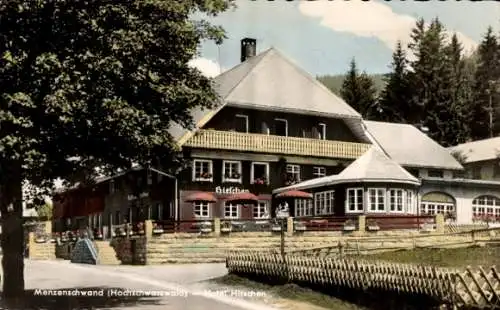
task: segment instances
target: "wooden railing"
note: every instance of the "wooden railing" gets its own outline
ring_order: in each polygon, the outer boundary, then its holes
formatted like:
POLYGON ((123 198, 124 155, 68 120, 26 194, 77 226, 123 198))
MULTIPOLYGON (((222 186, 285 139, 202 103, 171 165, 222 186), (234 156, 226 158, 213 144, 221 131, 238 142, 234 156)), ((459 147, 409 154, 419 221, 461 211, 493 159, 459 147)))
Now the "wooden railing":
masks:
POLYGON ((435 220, 435 216, 429 215, 420 216, 410 215, 366 215, 366 231, 375 230, 390 230, 413 229, 434 230, 436 222, 435 220))
POLYGON ((223 150, 234 150, 238 151, 263 153, 282 154, 334 158, 356 159, 364 153, 370 146, 369 144, 315 139, 294 137, 289 137, 250 133, 244 133, 229 131, 207 130, 200 130, 186 142, 185 146, 196 148, 214 149, 223 150))
POLYGON ((294 226, 296 232, 301 230, 306 231, 345 231, 347 230, 354 231, 359 229, 359 224, 358 217, 354 216, 348 217, 341 217, 338 216, 334 217, 308 217, 296 218, 294 221, 294 226))

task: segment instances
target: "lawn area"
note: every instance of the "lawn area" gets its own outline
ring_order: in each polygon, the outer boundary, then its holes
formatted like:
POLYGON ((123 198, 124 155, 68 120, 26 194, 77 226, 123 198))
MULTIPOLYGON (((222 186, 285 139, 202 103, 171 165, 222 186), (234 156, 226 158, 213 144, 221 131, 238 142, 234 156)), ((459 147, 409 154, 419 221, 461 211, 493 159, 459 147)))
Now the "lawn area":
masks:
POLYGON ((340 299, 313 290, 309 288, 304 288, 294 284, 276 285, 271 285, 254 281, 234 275, 230 274, 222 277, 210 280, 210 281, 223 286, 229 286, 233 288, 240 288, 255 291, 263 291, 276 298, 277 303, 280 307, 286 305, 286 310, 310 310, 335 309, 342 310, 367 309, 340 299))
POLYGON ((474 247, 451 249, 430 249, 426 248, 411 250, 404 250, 392 252, 388 252, 371 255, 361 256, 358 258, 370 260, 384 260, 399 263, 408 263, 439 266, 443 267, 464 268, 468 266, 475 267, 480 266, 487 268, 496 265, 500 266, 500 246, 487 246, 483 247, 474 247))

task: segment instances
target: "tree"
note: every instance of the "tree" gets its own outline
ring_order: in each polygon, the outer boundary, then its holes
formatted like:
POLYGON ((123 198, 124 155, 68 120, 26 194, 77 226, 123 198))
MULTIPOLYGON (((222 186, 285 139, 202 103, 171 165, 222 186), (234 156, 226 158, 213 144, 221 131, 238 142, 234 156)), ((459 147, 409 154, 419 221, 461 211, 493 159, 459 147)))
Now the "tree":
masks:
POLYGON ((45 202, 44 204, 37 208, 36 209, 38 216, 38 217, 46 220, 50 220, 52 219, 53 211, 53 207, 52 203, 45 202))
POLYGON ((345 101, 365 118, 369 119, 374 112, 376 101, 375 99, 376 95, 376 90, 373 82, 366 72, 359 74, 355 60, 356 59, 352 59, 349 70, 346 75, 341 87, 340 94, 345 101))
POLYGON ((154 0, 101 1, 93 0, 49 0, 33 1, 13 0, 0 2, 0 158, 0 209, 3 222, 2 244, 3 289, 4 301, 15 304, 21 302, 24 289, 22 206, 22 182, 26 180, 39 187, 49 188, 56 177, 67 179, 84 171, 91 175, 84 177, 91 179, 97 165, 107 172, 128 168, 134 163, 170 168, 177 160, 177 151, 169 129, 175 123, 187 128, 194 125, 189 111, 196 106, 212 107, 218 99, 210 80, 199 71, 188 66, 188 61, 195 57, 199 43, 206 39, 219 43, 225 37, 222 29, 209 23, 204 16, 214 16, 231 6, 230 0, 178 1, 154 0), (193 13, 201 17, 196 20, 192 19, 193 13))
POLYGON ((420 119, 420 124, 429 129, 429 136, 442 145, 447 146, 455 144, 458 128, 457 121, 457 114, 454 109, 453 100, 453 86, 454 84, 450 53, 450 49, 446 42, 445 30, 441 22, 437 18, 432 20, 427 29, 424 27, 425 23, 422 19, 418 21, 412 33, 412 42, 409 46, 415 56, 415 60, 411 62, 412 71, 409 75, 411 86, 414 92, 412 98, 412 105, 416 106, 421 105, 421 112, 416 119, 420 119))
POLYGON ((490 103, 494 108, 495 104, 500 105, 500 92, 494 87, 496 81, 500 80, 500 44, 495 36, 491 27, 489 27, 478 48, 478 62, 475 74, 474 97, 474 103, 471 109, 474 122, 471 125, 471 134, 473 139, 484 139, 490 137, 494 132, 490 116, 493 118, 494 115, 492 110, 490 110, 490 103))
POLYGON ((377 118, 382 121, 386 121, 408 123, 415 123, 414 117, 418 114, 416 110, 419 107, 413 107, 411 99, 412 95, 410 85, 408 78, 408 62, 405 50, 403 48, 401 42, 398 42, 395 50, 392 56, 391 72, 385 76, 386 85, 379 98, 378 106, 380 110, 377 118))

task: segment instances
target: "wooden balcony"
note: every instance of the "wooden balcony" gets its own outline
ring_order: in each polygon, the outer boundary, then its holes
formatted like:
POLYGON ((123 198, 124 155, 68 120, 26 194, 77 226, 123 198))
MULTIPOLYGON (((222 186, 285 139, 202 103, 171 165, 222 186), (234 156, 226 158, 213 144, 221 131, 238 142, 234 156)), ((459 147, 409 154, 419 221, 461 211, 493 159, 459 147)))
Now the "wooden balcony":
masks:
POLYGON ((355 159, 362 155, 370 146, 370 144, 323 140, 304 138, 269 135, 228 131, 206 130, 200 130, 186 142, 185 146, 194 148, 224 150, 261 153, 319 157, 345 159, 355 159))

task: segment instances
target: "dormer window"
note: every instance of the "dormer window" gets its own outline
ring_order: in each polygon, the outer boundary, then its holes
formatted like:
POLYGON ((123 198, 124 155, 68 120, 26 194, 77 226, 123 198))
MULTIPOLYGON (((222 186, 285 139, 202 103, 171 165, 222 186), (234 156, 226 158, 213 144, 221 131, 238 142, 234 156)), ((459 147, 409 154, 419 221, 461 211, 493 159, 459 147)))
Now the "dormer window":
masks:
POLYGON ((206 182, 212 182, 213 180, 213 165, 211 160, 194 159, 193 163, 192 172, 193 173, 192 178, 193 181, 206 182))

